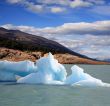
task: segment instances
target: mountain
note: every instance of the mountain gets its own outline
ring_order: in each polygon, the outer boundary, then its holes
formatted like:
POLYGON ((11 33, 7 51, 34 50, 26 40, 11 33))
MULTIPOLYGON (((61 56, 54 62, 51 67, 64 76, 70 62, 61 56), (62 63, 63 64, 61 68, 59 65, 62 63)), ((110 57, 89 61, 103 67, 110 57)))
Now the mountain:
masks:
POLYGON ((102 61, 110 62, 110 59, 105 59, 102 61))
MULTIPOLYGON (((58 60, 62 63, 83 63, 94 64, 90 62, 89 63, 86 61, 91 61, 99 64, 99 62, 99 61, 96 60, 88 57, 84 55, 77 53, 71 50, 56 42, 45 38, 43 37, 38 36, 29 34, 18 30, 8 30, 4 28, 1 27, 0 30, 0 59, 2 59, 15 60, 13 61, 25 59, 35 60, 43 56, 47 54, 45 53, 52 52, 58 60), (28 57, 26 57, 23 59, 24 56, 23 55, 21 59, 16 59, 15 56, 17 52, 18 52, 28 57), (9 58, 11 52, 12 57, 11 55, 10 59, 9 58), (30 58, 33 57, 34 57, 34 59, 30 58), (29 57, 27 56, 29 55, 29 57)), ((101 62, 100 63, 104 63, 105 65, 105 62, 101 62)))
POLYGON ((25 50, 32 51, 42 51, 46 53, 48 52, 52 52, 53 54, 56 53, 68 53, 73 55, 82 57, 83 58, 89 58, 85 56, 77 53, 69 49, 54 41, 50 40, 47 39, 42 37, 29 34, 22 32, 18 30, 9 30, 2 28, 0 28, 0 47, 6 47, 12 49, 22 50, 25 51, 25 50))

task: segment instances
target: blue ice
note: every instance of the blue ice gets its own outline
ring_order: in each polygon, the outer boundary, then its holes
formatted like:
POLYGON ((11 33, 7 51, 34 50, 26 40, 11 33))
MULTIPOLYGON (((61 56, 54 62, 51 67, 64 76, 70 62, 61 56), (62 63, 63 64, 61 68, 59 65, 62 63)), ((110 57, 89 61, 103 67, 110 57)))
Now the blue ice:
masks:
POLYGON ((59 85, 63 85, 80 86, 90 86, 94 87, 99 86, 110 87, 110 84, 105 83, 103 82, 99 79, 97 79, 86 73, 85 73, 83 69, 76 65, 75 65, 71 67, 72 73, 71 75, 67 76, 67 72, 65 68, 62 64, 58 63, 58 62, 50 52, 49 55, 47 57, 43 57, 36 61, 35 63, 30 61, 13 62, 5 61, 0 61, 0 80, 3 81, 14 80, 18 80, 15 82, 20 83, 37 84, 44 84, 59 85), (16 79, 16 75, 20 76, 20 77, 16 79))
POLYGON ((5 60, 6 61, 0 61, 0 81, 16 81, 16 79, 15 75, 21 76, 22 77, 27 75, 31 73, 33 73, 37 71, 37 66, 33 65, 36 63, 26 60, 27 61, 13 62, 9 61, 5 60))

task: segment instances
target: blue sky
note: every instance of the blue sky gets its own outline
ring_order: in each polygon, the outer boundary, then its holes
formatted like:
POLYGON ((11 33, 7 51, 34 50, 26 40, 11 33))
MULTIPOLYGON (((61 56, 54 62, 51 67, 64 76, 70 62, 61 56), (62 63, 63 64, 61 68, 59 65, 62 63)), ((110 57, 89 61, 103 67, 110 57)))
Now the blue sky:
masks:
MULTIPOLYGON (((19 0, 18 1, 18 3, 10 2, 11 1, 15 1, 13 0, 2 0, 0 3, 0 15, 1 24, 5 24, 10 23, 16 25, 22 25, 20 24, 31 26, 42 27, 53 26, 57 26, 65 23, 76 22, 83 22, 81 21, 87 22, 91 22, 103 20, 109 20, 110 18, 110 14, 109 10, 110 8, 107 4, 108 4, 107 0, 104 5, 101 4, 100 6, 106 6, 107 9, 106 8, 104 12, 100 13, 100 10, 99 13, 94 12, 94 10, 92 9, 97 8, 94 6, 80 7, 80 5, 75 8, 70 8, 69 6, 65 6, 65 7, 67 10, 60 12, 51 12, 48 10, 45 11, 45 9, 40 12, 36 10, 27 9, 27 6, 22 6, 25 5, 21 2, 20 4, 19 0), (106 16, 105 14, 106 11, 106 16), (108 9, 107 7, 108 6, 108 9)), ((32 6, 34 7, 37 3, 37 0, 29 0, 31 1, 28 3, 36 3, 32 6), (33 1, 35 2, 32 2, 33 1)), ((60 8, 63 5, 59 5, 60 8)), ((46 0, 48 1, 52 1, 53 0, 46 0)), ((58 1, 60 0, 55 0, 58 1)), ((103 0, 98 0, 101 1, 103 0)), ((20 0, 22 1, 24 0, 20 0)), ((66 0, 68 1, 70 0, 66 0)), ((16 1, 18 0, 15 0, 16 1)), ((39 1, 41 0, 38 0, 39 1)))
POLYGON ((62 44, 75 51, 86 55, 95 58, 103 59, 110 58, 109 54, 110 48, 110 30, 109 32, 110 26, 110 4, 109 0, 1 0, 0 3, 0 26, 4 27, 8 29, 18 29, 22 31, 41 36, 54 40, 62 44))

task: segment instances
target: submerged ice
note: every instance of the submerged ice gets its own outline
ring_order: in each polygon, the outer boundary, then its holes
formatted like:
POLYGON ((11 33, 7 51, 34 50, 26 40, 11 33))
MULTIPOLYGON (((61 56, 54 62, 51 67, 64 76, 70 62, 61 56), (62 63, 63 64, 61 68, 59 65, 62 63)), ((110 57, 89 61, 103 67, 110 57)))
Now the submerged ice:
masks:
POLYGON ((67 76, 67 73, 65 67, 56 60, 50 52, 48 56, 49 57, 43 57, 39 59, 36 63, 34 63, 30 61, 13 62, 5 61, 1 61, 0 64, 0 79, 1 81, 14 80, 16 79, 16 75, 22 76, 21 77, 17 79, 17 83, 22 83, 39 84, 47 84, 64 85, 81 86, 92 86, 90 87, 99 86, 103 86, 110 87, 110 84, 104 83, 99 79, 97 79, 86 73, 84 73, 84 70, 76 65, 75 65, 71 67, 72 73, 71 75, 67 76))

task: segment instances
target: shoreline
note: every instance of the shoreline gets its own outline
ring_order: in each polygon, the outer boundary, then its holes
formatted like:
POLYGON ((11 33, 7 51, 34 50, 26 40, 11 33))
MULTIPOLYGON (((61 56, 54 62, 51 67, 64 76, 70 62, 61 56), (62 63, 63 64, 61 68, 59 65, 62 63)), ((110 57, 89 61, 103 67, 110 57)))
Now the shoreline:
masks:
MULTIPOLYGON (((37 60, 42 57, 46 57, 48 54, 49 53, 45 53, 40 51, 33 51, 35 52, 29 51, 23 51, 11 49, 0 47, 0 61, 6 60, 9 61, 15 61, 13 62, 23 61, 27 60, 35 62, 37 60)), ((87 65, 85 64, 90 65, 110 65, 110 62, 106 62, 95 60, 97 61, 88 59, 77 57, 79 56, 75 56, 67 53, 55 53, 57 54, 53 54, 56 59, 57 59, 59 63, 64 64, 82 64, 87 65)))

